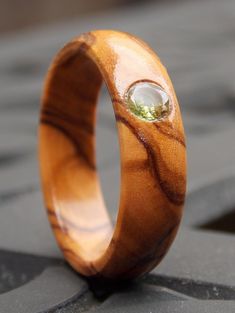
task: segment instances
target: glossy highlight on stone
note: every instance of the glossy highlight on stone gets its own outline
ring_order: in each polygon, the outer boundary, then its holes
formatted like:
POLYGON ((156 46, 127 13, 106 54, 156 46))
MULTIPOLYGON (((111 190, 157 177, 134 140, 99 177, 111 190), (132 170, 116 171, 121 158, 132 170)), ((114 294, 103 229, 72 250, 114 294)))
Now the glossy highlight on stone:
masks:
POLYGON ((139 118, 143 120, 149 121, 153 121, 160 120, 168 116, 171 110, 170 102, 169 97, 165 91, 158 85, 154 83, 148 82, 138 82, 131 86, 131 87, 128 91, 126 97, 126 102, 127 106, 131 112, 139 118))

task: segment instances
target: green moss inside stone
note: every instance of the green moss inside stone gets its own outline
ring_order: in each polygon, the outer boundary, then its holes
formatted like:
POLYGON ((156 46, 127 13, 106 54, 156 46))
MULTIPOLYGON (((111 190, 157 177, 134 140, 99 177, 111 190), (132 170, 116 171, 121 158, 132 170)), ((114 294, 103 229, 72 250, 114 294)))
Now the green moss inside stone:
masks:
POLYGON ((170 112, 170 103, 169 98, 167 94, 161 87, 156 84, 147 82, 138 82, 131 87, 127 93, 126 99, 126 103, 129 110, 135 115, 139 118, 143 120, 150 121, 160 120, 168 116, 170 112))

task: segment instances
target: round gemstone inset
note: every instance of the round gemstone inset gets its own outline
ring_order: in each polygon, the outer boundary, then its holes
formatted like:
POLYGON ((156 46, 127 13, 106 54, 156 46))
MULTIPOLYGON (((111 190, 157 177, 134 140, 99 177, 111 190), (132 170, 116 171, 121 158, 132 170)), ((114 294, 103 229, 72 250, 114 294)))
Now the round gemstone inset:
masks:
POLYGON ((126 98, 126 102, 127 106, 131 112, 139 118, 143 120, 150 121, 160 120, 166 117, 170 114, 171 108, 168 94, 158 85, 153 83, 147 82, 138 82, 130 87, 127 93, 126 98))

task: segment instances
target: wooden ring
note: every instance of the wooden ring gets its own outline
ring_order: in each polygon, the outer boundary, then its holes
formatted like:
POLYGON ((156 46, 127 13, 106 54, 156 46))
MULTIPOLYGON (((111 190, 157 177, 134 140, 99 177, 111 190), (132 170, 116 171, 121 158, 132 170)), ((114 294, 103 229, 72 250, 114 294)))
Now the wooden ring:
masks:
POLYGON ((129 34, 111 30, 99 30, 84 34, 67 44, 57 55, 48 72, 42 102, 39 134, 40 138, 40 162, 43 192, 50 222, 59 245, 66 259, 75 270, 86 276, 94 276, 113 279, 123 279, 136 277, 153 269, 165 255, 176 234, 181 218, 186 186, 186 161, 185 140, 180 111, 174 90, 166 70, 154 52, 141 40, 129 34), (96 169, 94 139, 96 102, 103 79, 110 93, 116 118, 120 145, 121 167, 121 180, 120 203, 116 226, 114 230, 105 206, 96 169))

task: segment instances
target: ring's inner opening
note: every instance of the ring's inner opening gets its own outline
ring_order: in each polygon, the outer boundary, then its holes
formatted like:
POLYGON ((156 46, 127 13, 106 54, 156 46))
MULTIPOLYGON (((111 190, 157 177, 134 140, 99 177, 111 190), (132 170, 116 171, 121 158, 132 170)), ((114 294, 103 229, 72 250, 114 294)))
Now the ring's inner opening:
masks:
POLYGON ((40 134, 41 138, 41 160, 46 200, 48 207, 50 220, 61 247, 64 251, 71 250, 88 261, 99 258, 105 251, 112 237, 113 227, 105 206, 96 168, 95 147, 95 134, 96 104, 102 81, 102 77, 95 63, 85 55, 84 49, 71 49, 61 57, 50 80, 46 96, 43 103, 40 134))

